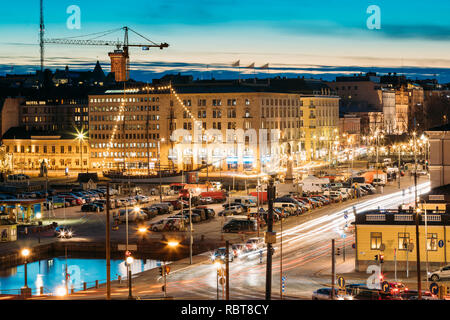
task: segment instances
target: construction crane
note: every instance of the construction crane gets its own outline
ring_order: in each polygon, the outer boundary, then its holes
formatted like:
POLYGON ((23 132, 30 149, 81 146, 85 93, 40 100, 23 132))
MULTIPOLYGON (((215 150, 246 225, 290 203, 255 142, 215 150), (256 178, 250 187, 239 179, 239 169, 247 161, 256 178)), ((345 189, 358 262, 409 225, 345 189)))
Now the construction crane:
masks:
POLYGON ((148 50, 151 48, 160 48, 161 50, 170 46, 166 43, 156 43, 130 28, 126 26, 121 28, 82 36, 56 39, 47 39, 41 38, 41 62, 43 65, 43 44, 50 44, 73 45, 81 46, 85 45, 94 46, 116 46, 116 51, 108 53, 111 59, 111 72, 115 73, 116 81, 120 82, 127 81, 129 77, 130 68, 129 63, 129 47, 139 47, 144 50, 148 50), (116 40, 109 41, 107 40, 99 40, 97 39, 122 30, 124 31, 124 41, 116 40), (129 43, 129 31, 135 34, 146 41, 148 43, 129 43), (87 40, 78 38, 85 38, 88 37, 95 37, 87 40))

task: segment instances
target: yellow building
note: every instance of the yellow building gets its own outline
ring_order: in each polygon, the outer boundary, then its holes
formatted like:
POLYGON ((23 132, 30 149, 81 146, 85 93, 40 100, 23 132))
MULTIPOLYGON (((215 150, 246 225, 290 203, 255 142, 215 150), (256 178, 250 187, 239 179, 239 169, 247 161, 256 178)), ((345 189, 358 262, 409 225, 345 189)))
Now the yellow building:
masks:
MULTIPOLYGON (((375 257, 381 255, 385 258, 381 270, 388 271, 394 271, 396 265, 398 271, 406 271, 407 264, 410 271, 416 270, 416 250, 417 246, 416 235, 415 213, 411 211, 385 210, 373 210, 356 214, 355 229, 356 252, 355 267, 357 271, 366 271, 368 266, 380 264, 375 257)), ((428 260, 429 272, 440 266, 448 264, 450 259, 450 214, 431 211, 427 211, 427 226, 425 226, 425 212, 419 213, 419 243, 421 268, 424 272, 428 260)))
POLYGON ((90 165, 90 161, 89 156, 90 152, 87 137, 83 138, 77 136, 76 132, 67 132, 27 131, 23 128, 17 127, 12 127, 2 137, 3 144, 6 148, 6 152, 12 154, 12 161, 13 171, 17 173, 22 172, 26 174, 36 174, 40 173, 41 166, 44 161, 48 171, 48 175, 63 175, 67 167, 69 172, 86 170, 90 165))
POLYGON ((264 88, 222 83, 199 85, 178 85, 173 87, 168 84, 127 89, 125 93, 121 90, 108 90, 103 94, 89 96, 90 140, 92 168, 99 170, 122 170, 126 161, 127 169, 143 174, 159 166, 179 170, 191 170, 207 163, 214 163, 215 170, 259 170, 260 164, 259 135, 257 145, 250 147, 245 146, 241 156, 234 152, 225 155, 217 150, 208 151, 208 146, 213 140, 208 136, 202 145, 184 148, 180 154, 177 148, 178 141, 171 141, 170 138, 175 130, 184 129, 193 137, 195 122, 199 123, 200 131, 205 135, 206 130, 218 130, 225 140, 227 130, 274 129, 280 130, 279 149, 269 151, 268 156, 292 156, 295 164, 309 159, 315 151, 328 149, 338 129, 339 113, 339 97, 320 91, 316 94, 304 94, 270 90, 264 88))

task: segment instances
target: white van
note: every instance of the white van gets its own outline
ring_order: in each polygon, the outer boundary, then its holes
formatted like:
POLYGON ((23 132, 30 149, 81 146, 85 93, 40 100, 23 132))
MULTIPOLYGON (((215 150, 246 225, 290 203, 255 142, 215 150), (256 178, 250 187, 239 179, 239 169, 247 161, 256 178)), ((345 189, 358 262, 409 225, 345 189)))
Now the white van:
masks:
POLYGON ((257 205, 257 197, 249 196, 234 196, 236 197, 231 197, 230 202, 233 203, 238 203, 246 205, 250 207, 256 207, 257 205))

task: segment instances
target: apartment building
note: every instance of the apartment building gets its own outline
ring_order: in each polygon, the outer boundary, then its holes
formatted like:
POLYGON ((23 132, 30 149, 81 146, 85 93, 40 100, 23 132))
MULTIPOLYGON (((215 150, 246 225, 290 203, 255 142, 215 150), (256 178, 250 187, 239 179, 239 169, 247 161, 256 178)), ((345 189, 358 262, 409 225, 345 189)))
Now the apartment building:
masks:
POLYGON ((127 90, 109 90, 89 97, 89 119, 90 155, 93 168, 100 170, 116 170, 127 169, 144 174, 158 166, 180 170, 194 169, 206 164, 213 164, 213 170, 246 170, 257 171, 265 166, 266 159, 276 155, 284 162, 288 156, 298 162, 309 159, 322 148, 326 147, 338 129, 338 120, 339 97, 327 94, 303 94, 279 91, 275 92, 269 87, 244 85, 234 82, 225 83, 220 82, 207 84, 203 83, 170 86, 162 84, 149 87, 138 87, 127 90), (277 148, 264 151, 260 149, 260 129, 279 129, 277 148), (227 137, 227 130, 239 130, 243 130, 244 136, 241 151, 238 144, 229 149, 212 148, 208 145, 236 142, 239 138, 239 132, 227 137), (181 130, 191 137, 189 143, 171 139, 172 134, 181 130), (250 132, 253 128, 256 132, 257 144, 250 144, 250 132), (201 133, 200 144, 192 143, 196 130, 201 133), (213 132, 222 134, 220 138, 213 132))

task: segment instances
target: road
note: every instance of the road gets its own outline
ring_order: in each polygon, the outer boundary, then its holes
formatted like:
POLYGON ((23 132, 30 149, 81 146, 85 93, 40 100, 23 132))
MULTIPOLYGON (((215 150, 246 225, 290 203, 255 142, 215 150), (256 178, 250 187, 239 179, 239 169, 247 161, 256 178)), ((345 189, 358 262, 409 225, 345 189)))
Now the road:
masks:
MULTIPOLYGON (((283 299, 311 299, 312 292, 318 288, 330 284, 329 274, 331 257, 330 250, 332 238, 337 239, 337 248, 343 248, 344 240, 339 236, 344 232, 343 228, 346 222, 343 215, 348 214, 348 223, 354 220, 353 208, 358 212, 370 209, 383 208, 396 208, 399 203, 409 203, 414 201, 414 191, 412 187, 404 193, 391 187, 390 194, 378 195, 359 199, 355 202, 328 209, 325 207, 311 214, 302 216, 295 220, 287 220, 282 234, 279 232, 280 224, 276 225, 277 237, 273 262, 272 298, 276 299, 280 298, 280 266, 281 254, 280 241, 282 236, 283 253, 282 262, 283 274, 286 278, 286 291, 283 299)), ((187 259, 175 262, 167 279, 168 285, 168 295, 176 299, 217 299, 217 275, 216 268, 209 259, 209 252, 194 257, 194 264, 190 266, 187 259)), ((263 258, 261 262, 259 252, 253 252, 241 257, 230 263, 230 299, 265 299, 265 250, 263 249, 263 258)), ((150 270, 133 277, 133 295, 142 299, 162 299, 161 287, 163 282, 157 270, 150 270)), ((346 256, 346 263, 338 257, 338 270, 354 270, 353 234, 348 233, 345 240, 346 256)), ((83 299, 105 299, 105 288, 76 293, 68 298, 83 299)), ((127 285, 124 281, 120 284, 114 282, 112 288, 112 298, 126 298, 128 293, 127 285)), ((418 194, 429 191, 429 182, 424 178, 420 178, 418 188, 418 194)), ((222 299, 222 288, 219 284, 219 298, 222 299)))

